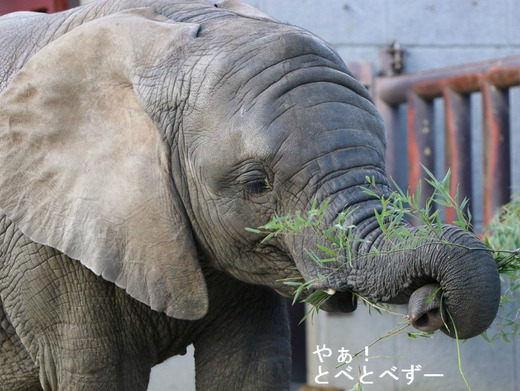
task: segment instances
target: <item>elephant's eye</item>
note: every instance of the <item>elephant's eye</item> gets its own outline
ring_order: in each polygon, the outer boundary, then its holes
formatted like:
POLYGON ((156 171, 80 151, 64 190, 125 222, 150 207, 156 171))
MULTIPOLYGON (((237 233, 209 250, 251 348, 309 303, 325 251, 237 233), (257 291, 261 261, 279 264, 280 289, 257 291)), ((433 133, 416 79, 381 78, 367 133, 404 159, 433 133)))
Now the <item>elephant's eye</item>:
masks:
POLYGON ((267 178, 262 178, 264 179, 256 179, 245 183, 245 188, 248 194, 253 195, 260 195, 271 190, 271 187, 267 178))

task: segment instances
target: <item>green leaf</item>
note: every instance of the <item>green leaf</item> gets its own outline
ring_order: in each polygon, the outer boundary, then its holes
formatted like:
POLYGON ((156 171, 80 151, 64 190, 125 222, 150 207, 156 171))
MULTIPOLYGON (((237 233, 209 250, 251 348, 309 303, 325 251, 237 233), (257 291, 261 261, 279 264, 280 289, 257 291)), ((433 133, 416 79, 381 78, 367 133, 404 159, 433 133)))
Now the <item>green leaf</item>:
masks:
POLYGON ((433 200, 434 202, 435 203, 445 207, 452 207, 453 204, 451 202, 441 198, 436 198, 433 200))
POLYGON ((304 249, 304 251, 314 262, 319 263, 320 259, 317 255, 310 251, 306 249, 304 249))
POLYGON ((326 200, 325 201, 319 209, 318 212, 318 214, 322 214, 328 206, 331 200, 330 198, 326 200))
POLYGON ((435 181, 437 181, 436 177, 434 175, 425 165, 421 164, 422 169, 423 169, 428 176, 435 181))
POLYGON ((276 233, 272 232, 273 233, 269 233, 261 242, 261 243, 265 243, 266 242, 276 235, 276 233))
POLYGON ((311 206, 311 210, 315 210, 317 205, 317 197, 314 197, 313 202, 311 206))
POLYGON ((319 262, 321 264, 323 263, 338 262, 338 258, 337 257, 335 258, 331 258, 319 259, 318 263, 319 262))
POLYGON ((330 241, 334 244, 338 246, 342 245, 341 244, 341 239, 339 239, 331 235, 327 234, 328 235, 324 235, 324 238, 329 240, 330 241))
POLYGON ((362 187, 363 191, 368 195, 372 196, 376 198, 379 198, 380 196, 372 190, 368 188, 362 187))
POLYGON ((293 286, 301 286, 302 284, 301 282, 289 281, 284 281, 283 283, 284 285, 293 286))
POLYGON ((439 285, 439 289, 438 287, 433 294, 429 297, 428 298, 425 302, 425 304, 427 304, 433 300, 439 292, 441 292, 442 289, 439 285))
POLYGON ((337 253, 326 247, 322 245, 318 244, 316 244, 316 247, 332 256, 337 257, 337 253))
POLYGON ((432 332, 410 332, 406 334, 411 338, 416 339, 419 337, 424 338, 430 338, 435 334, 432 332))
POLYGON ((375 209, 374 208, 374 212, 375 216, 380 228, 383 232, 385 235, 387 232, 386 227, 385 227, 383 218, 381 214, 375 209))
POLYGON ((294 296, 292 304, 294 305, 297 301, 302 292, 306 289, 308 289, 308 287, 314 283, 314 280, 309 280, 302 283, 300 283, 294 294, 294 296))

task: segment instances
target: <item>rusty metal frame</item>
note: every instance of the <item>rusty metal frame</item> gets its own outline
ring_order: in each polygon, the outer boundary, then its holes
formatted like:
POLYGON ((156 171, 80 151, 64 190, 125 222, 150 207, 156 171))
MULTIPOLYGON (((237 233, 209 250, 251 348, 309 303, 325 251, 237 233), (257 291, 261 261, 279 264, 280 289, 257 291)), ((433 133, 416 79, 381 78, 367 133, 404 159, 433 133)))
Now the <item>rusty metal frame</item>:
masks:
POLYGON ((70 8, 69 0, 0 0, 0 15, 12 12, 19 11, 44 11, 50 13, 66 10, 66 9, 70 8))
MULTIPOLYGON (((509 88, 520 85, 520 55, 501 59, 470 64, 431 71, 392 77, 377 77, 374 82, 374 93, 376 104, 383 116, 387 130, 387 170, 400 184, 408 183, 413 191, 419 181, 425 177, 425 173, 419 165, 422 164, 433 172, 435 161, 434 133, 433 128, 434 114, 433 101, 437 98, 444 98, 446 166, 451 168, 452 176, 450 192, 454 195, 458 184, 461 199, 465 197, 471 198, 472 189, 471 174, 471 136, 470 93, 482 92, 483 165, 484 169, 483 190, 483 220, 486 225, 496 208, 509 200, 511 183, 510 178, 511 171, 509 115, 509 88), (398 107, 403 104, 408 104, 407 125, 409 175, 400 170, 399 158, 402 159, 401 136, 398 132, 398 107)), ((432 189, 423 186, 422 201, 431 195, 432 189)), ((455 217, 453 211, 446 210, 446 220, 450 223, 455 217)))

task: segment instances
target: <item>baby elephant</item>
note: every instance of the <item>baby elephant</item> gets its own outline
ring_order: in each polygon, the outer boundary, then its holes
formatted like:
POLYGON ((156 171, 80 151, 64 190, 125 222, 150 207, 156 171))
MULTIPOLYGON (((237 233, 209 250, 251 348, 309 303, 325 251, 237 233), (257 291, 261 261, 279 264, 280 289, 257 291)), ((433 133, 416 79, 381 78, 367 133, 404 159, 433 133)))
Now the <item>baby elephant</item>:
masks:
POLYGON ((197 390, 288 390, 291 360, 285 297, 292 297, 295 288, 283 281, 313 281, 301 297, 322 289, 332 295, 322 309, 345 312, 355 310, 353 291, 375 301, 405 303, 414 294, 410 310, 419 328, 453 333, 452 321, 462 339, 472 337, 487 329, 497 313, 500 286, 496 265, 487 251, 466 251, 485 248, 476 238, 455 228, 445 227, 442 240, 431 238, 415 250, 393 251, 375 218, 382 207, 379 197, 392 193, 385 171, 385 139, 383 122, 366 90, 356 81, 336 52, 326 43, 305 30, 280 23, 257 10, 233 0, 215 5, 205 0, 103 0, 53 15, 22 13, 0 17, 0 390, 146 390, 152 367, 194 344, 197 390), (335 225, 339 214, 350 207, 352 254, 332 263, 317 263, 307 254, 329 244, 317 232, 304 230, 301 235, 277 235, 268 240, 248 228, 263 226, 275 217, 306 210, 329 201, 322 221, 326 228, 335 225), (439 322, 439 305, 426 299, 441 286, 444 305, 452 317, 439 322), (366 177, 373 178, 372 193, 366 193, 366 177), (377 246, 381 256, 368 258, 377 246))

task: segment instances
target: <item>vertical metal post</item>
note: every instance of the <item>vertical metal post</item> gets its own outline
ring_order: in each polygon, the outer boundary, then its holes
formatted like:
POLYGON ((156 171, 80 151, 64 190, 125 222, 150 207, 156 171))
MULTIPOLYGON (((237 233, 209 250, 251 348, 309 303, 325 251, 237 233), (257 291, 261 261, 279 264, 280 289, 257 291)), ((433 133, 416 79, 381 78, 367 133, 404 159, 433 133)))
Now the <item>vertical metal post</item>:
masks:
POLYGON ((484 225, 487 225, 498 207, 508 202, 510 197, 511 178, 510 160, 509 109, 509 98, 508 91, 499 89, 495 86, 488 83, 484 82, 482 86, 483 106, 483 147, 484 169, 483 210, 483 217, 484 225))
MULTIPOLYGON (((469 96, 458 94, 448 87, 444 87, 443 93, 445 108, 445 125, 446 135, 445 139, 446 155, 446 166, 451 168, 450 194, 454 198, 458 188, 459 196, 459 202, 465 198, 469 198, 468 208, 470 212, 473 212, 471 205, 472 183, 471 134, 471 125, 469 96)), ((456 218, 455 210, 451 208, 446 208, 446 222, 452 223, 456 218)))
POLYGON ((424 99, 413 93, 408 96, 408 138, 409 146, 408 150, 409 156, 409 187, 412 194, 416 193, 419 181, 422 181, 422 190, 420 199, 422 208, 426 205, 426 201, 433 193, 433 188, 424 181, 425 174, 421 167, 421 163, 433 173, 435 164, 435 141, 433 127, 434 116, 433 107, 433 101, 424 99))
POLYGON ((378 108, 383 118, 385 124, 386 142, 387 143, 386 152, 385 165, 387 174, 402 188, 406 188, 408 180, 405 167, 406 167, 406 162, 401 159, 402 156, 406 156, 406 146, 402 135, 400 135, 397 107, 391 106, 381 101, 378 104, 378 108))
POLYGON ((56 12, 66 10, 72 7, 71 1, 67 0, 55 0, 54 3, 54 12, 56 12))

